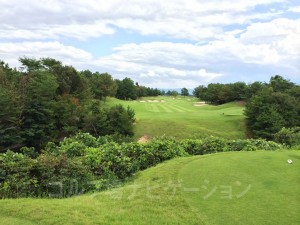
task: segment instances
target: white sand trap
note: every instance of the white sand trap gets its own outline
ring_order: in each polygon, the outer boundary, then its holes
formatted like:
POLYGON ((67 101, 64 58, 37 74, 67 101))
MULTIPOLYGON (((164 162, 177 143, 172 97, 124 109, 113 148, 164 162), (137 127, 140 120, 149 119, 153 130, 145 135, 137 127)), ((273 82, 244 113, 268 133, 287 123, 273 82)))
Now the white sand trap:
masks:
POLYGON ((207 105, 205 102, 194 102, 194 106, 199 107, 207 105))
POLYGON ((145 101, 138 101, 141 102, 147 102, 145 101))
POLYGON ((160 102, 165 102, 165 100, 161 100, 160 102))

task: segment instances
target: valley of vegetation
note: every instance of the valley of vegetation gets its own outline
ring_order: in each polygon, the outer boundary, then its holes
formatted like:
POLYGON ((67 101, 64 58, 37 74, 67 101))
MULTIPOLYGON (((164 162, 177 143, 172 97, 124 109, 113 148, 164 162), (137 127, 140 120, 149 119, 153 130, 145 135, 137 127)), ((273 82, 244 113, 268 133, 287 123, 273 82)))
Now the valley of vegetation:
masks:
POLYGON ((201 85, 195 88, 192 97, 184 86, 179 94, 176 90, 165 91, 144 86, 128 78, 119 80, 107 73, 81 71, 50 58, 33 59, 21 57, 22 68, 12 68, 4 62, 0 62, 0 200, 0 219, 5 224, 279 224, 298 224, 297 205, 300 199, 299 186, 300 138, 300 86, 278 75, 271 77, 269 83, 257 82, 249 84, 242 82, 227 84, 212 83, 206 86, 201 85))

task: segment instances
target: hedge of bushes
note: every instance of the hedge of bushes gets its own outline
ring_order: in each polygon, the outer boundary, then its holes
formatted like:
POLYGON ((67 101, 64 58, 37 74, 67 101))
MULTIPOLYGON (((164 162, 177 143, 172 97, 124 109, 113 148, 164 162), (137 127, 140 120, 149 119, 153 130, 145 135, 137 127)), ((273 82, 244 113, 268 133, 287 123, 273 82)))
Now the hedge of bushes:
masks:
POLYGON ((0 154, 0 198, 35 197, 66 197, 86 192, 104 189, 124 180, 139 171, 155 165, 166 160, 178 157, 193 155, 200 155, 220 152, 233 151, 276 150, 281 148, 282 145, 269 141, 259 139, 241 140, 228 140, 215 137, 211 137, 199 140, 185 139, 187 140, 178 141, 173 138, 167 137, 154 138, 151 142, 145 144, 141 144, 133 142, 129 139, 113 136, 106 136, 97 138, 85 133, 80 133, 75 136, 65 139, 58 144, 48 143, 44 150, 38 155, 33 148, 22 148, 19 154, 11 151, 0 154))

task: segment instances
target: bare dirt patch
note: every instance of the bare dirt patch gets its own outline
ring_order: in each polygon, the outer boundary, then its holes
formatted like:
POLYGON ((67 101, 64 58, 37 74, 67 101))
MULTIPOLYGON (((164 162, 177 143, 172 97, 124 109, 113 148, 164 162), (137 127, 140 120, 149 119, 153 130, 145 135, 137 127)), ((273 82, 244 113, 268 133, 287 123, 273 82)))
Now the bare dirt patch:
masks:
POLYGON ((142 136, 140 139, 139 137, 138 143, 145 143, 149 142, 151 138, 147 135, 142 136))

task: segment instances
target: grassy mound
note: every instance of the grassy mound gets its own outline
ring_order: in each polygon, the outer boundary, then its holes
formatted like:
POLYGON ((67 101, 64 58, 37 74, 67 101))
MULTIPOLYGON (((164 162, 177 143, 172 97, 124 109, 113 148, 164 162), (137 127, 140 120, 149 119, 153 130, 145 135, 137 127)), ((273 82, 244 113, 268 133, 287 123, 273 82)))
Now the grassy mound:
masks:
POLYGON ((295 224, 299 221, 298 210, 298 203, 300 199, 300 193, 298 187, 300 180, 299 172, 300 166, 300 151, 257 151, 255 152, 233 152, 175 159, 138 173, 132 181, 121 187, 102 192, 64 199, 22 199, 0 200, 0 220, 2 224, 295 224), (227 197, 231 186, 233 196, 227 197), (286 159, 292 159, 294 163, 289 165, 286 159), (216 186, 216 191, 212 193, 216 186), (251 185, 249 190, 246 188, 251 185))

